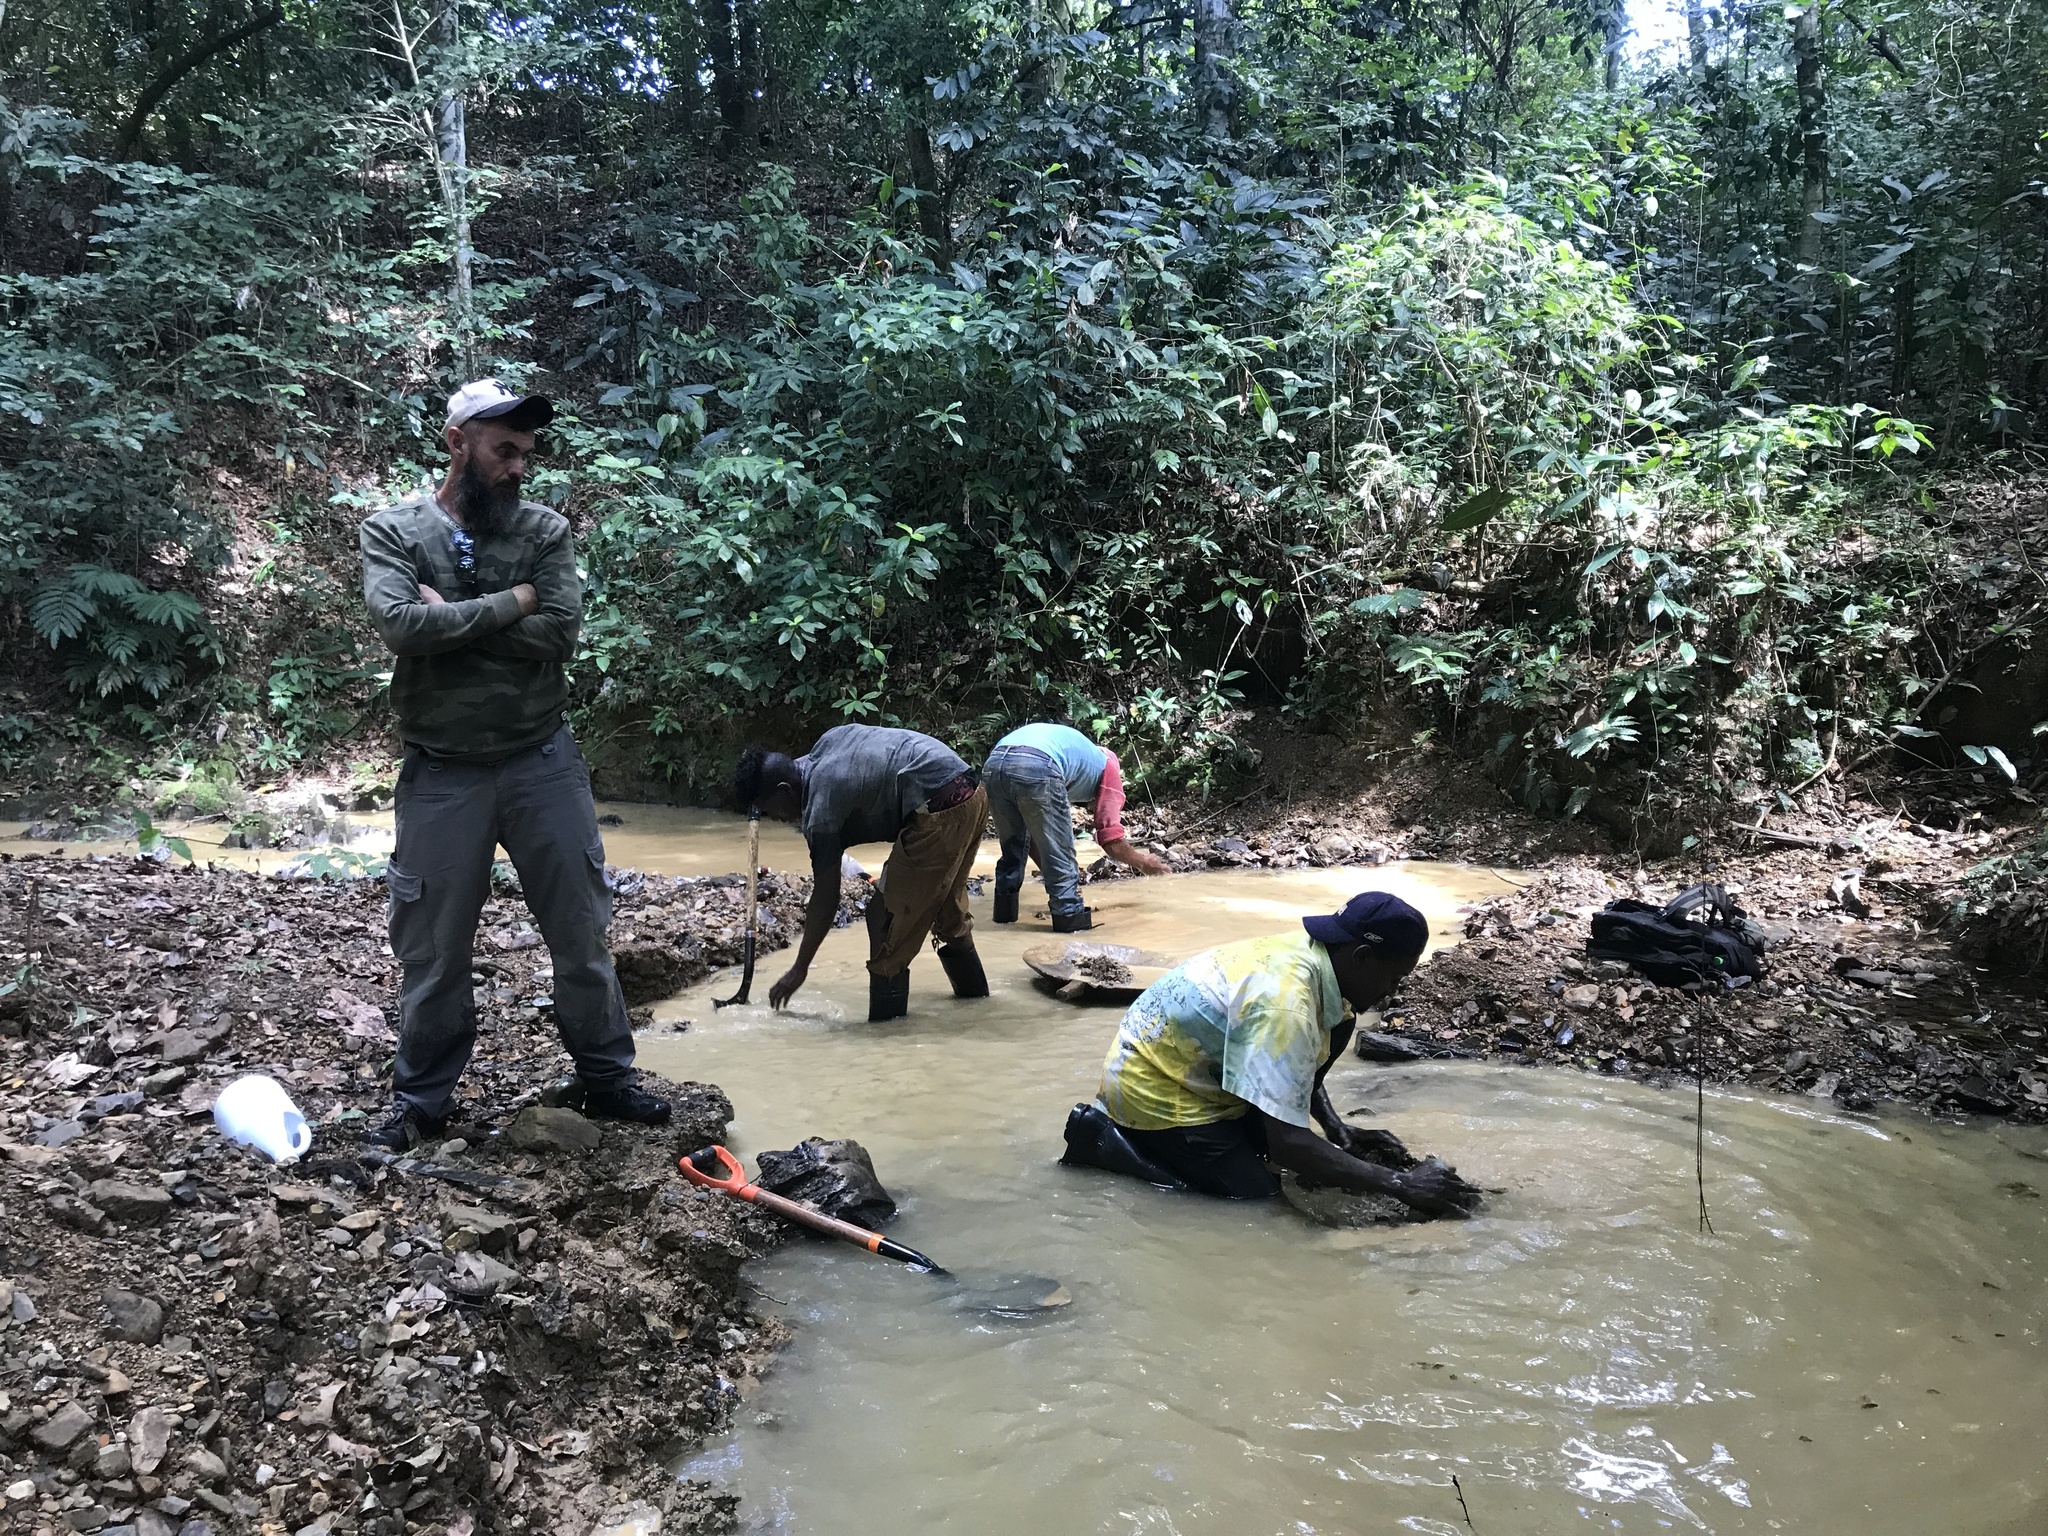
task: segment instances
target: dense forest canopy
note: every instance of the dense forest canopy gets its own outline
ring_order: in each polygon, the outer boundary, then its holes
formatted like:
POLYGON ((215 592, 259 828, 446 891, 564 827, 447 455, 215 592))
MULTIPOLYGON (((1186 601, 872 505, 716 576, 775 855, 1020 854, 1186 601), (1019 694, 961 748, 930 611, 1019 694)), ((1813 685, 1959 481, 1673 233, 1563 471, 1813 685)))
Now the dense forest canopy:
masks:
MULTIPOLYGON (((1539 807, 1681 829, 1932 735, 1936 685, 2012 634, 1931 632, 1925 615, 2005 592, 2026 575, 1996 552, 1964 560, 1927 472, 2024 466, 2048 395, 2048 97, 2043 0, 1690 5, 1675 48, 1644 54, 1612 0, 723 0, 487 6, 475 0, 9 0, 0 16, 0 604, 21 669, 0 717, 13 774, 60 751, 156 754, 185 772, 281 772, 373 723, 384 662, 353 595, 353 518, 436 471, 440 398, 471 373, 557 392, 567 404, 532 489, 574 516, 592 583, 577 706, 587 734, 682 786, 711 783, 717 748, 744 726, 890 718, 943 727, 973 748, 1019 717, 1067 717, 1115 740, 1144 780, 1205 786, 1245 766, 1247 706, 1338 732, 1390 706, 1539 807)), ((1963 742, 1975 761, 2013 774, 2032 737, 1963 742)))

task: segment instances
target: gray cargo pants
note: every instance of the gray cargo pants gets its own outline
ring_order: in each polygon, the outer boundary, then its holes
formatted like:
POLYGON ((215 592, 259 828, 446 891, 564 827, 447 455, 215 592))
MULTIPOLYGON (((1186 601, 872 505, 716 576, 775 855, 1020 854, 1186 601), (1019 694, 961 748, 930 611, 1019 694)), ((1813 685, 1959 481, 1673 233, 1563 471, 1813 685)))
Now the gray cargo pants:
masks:
POLYGON ((472 948, 497 846, 502 843, 518 873, 526 902, 553 956, 554 1020, 584 1082, 597 1089, 621 1086, 629 1079, 635 1047, 606 941, 611 905, 587 768, 567 726, 546 742, 491 765, 451 762, 408 748, 396 791, 396 845, 388 870, 390 943, 402 969, 399 1042, 394 1074, 394 1098, 438 1119, 446 1115, 474 1046, 478 1024, 471 986, 472 948))

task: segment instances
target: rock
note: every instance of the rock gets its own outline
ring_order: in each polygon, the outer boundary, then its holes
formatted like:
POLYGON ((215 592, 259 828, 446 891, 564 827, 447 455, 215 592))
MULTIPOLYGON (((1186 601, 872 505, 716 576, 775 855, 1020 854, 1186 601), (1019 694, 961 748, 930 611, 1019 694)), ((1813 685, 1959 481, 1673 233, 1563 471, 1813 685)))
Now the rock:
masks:
POLYGON ((108 1227, 107 1215, 104 1211, 73 1194, 59 1192, 48 1196, 46 1204, 52 1215, 60 1222, 82 1232, 97 1235, 108 1227))
POLYGON ((596 1149, 602 1139, 598 1127, 573 1110, 534 1105, 522 1110, 506 1131, 506 1141, 516 1149, 529 1152, 557 1152, 582 1154, 596 1149))
POLYGON ((126 1445, 110 1444, 100 1448, 94 1466, 93 1475, 98 1479, 104 1481, 127 1477, 132 1470, 131 1453, 126 1445))
POLYGON ((70 1510, 63 1517, 64 1522, 71 1530, 82 1533, 98 1532, 107 1526, 111 1514, 104 1506, 94 1505, 86 1508, 70 1510))
POLYGON ((1834 876, 1829 885, 1829 897, 1844 911, 1856 917, 1866 917, 1870 915, 1870 908, 1860 891, 1860 881, 1863 871, 1859 867, 1840 872, 1834 876))
POLYGON ((81 1118, 91 1122, 113 1115, 127 1114, 142 1107, 145 1096, 140 1092, 128 1091, 103 1095, 94 1098, 81 1112, 81 1118))
POLYGON ((1850 969, 1843 973, 1847 979, 1867 987, 1881 991, 1889 989, 1897 979, 1895 973, 1886 970, 1850 969))
POLYGON ((828 1214, 872 1229, 895 1215, 897 1205, 879 1181, 869 1154, 855 1141, 810 1138, 788 1151, 764 1151, 758 1155, 761 1188, 816 1206, 828 1214))
POLYGON ((9 1309, 12 1320, 17 1323, 25 1323, 33 1321, 38 1317, 38 1311, 31 1297, 17 1289, 12 1289, 9 1309))
POLYGON ((1291 1171, 1282 1174, 1282 1195, 1289 1205, 1320 1225, 1340 1229, 1355 1229, 1410 1220, 1410 1210, 1403 1203, 1388 1196, 1355 1193, 1331 1187, 1305 1188, 1291 1171))
POLYGON ((469 1300, 484 1300, 521 1282, 523 1275, 488 1254, 472 1251, 457 1254, 447 1282, 449 1292, 469 1300))
POLYGON ((227 1469, 223 1460, 217 1455, 202 1446, 188 1453, 183 1464, 202 1484, 212 1485, 226 1478, 227 1469))
POLYGON ((449 1234, 445 1246, 455 1251, 480 1248, 486 1252, 501 1255, 511 1249, 516 1242, 520 1223, 518 1219, 487 1211, 479 1207, 456 1205, 448 1209, 449 1234))
POLYGON ((128 1426, 129 1444, 132 1467, 137 1474, 153 1474, 162 1461, 168 1447, 169 1427, 164 1409, 151 1405, 135 1414, 128 1426))
POLYGON ((734 1112, 730 1099, 715 1085, 687 1081, 677 1085, 672 1101, 672 1137, 679 1146, 691 1149, 725 1141, 734 1112))
POLYGON ((187 1521, 178 1528, 177 1536, 214 1536, 213 1529, 208 1521, 200 1518, 187 1521))
POLYGON ((1959 1078, 1949 1090, 1948 1097, 1960 1108, 1968 1112, 1990 1115, 2004 1115, 2012 1112, 2013 1101, 1983 1077, 1974 1075, 1959 1078))
POLYGON ((635 1007, 663 1000, 677 993, 689 981, 689 971, 682 956, 669 946, 649 943, 624 944, 613 950, 613 962, 627 1006, 635 1007))
POLYGON ((89 1127, 80 1119, 60 1119, 53 1122, 33 1137, 35 1144, 45 1148, 56 1149, 67 1145, 85 1133, 89 1127))
POLYGON ((1394 1034, 1360 1029, 1354 1035, 1353 1053, 1362 1060, 1384 1063, 1400 1063, 1424 1059, 1433 1053, 1432 1048, 1410 1038, 1394 1034))
POLYGON ((374 1210, 366 1210, 352 1213, 342 1217, 334 1223, 336 1227, 355 1234, 359 1234, 372 1230, 381 1223, 381 1213, 374 1210))
POLYGON ((171 1518, 156 1509, 143 1509, 135 1515, 135 1536, 176 1536, 177 1525, 171 1518))
POLYGON ((24 1478, 7 1486, 3 1493, 8 1503, 24 1503, 35 1498, 37 1490, 33 1480, 24 1478))
POLYGON ((155 1038, 161 1059, 168 1066, 176 1066, 202 1060, 226 1039, 229 1032, 226 1027, 202 1031, 194 1029, 172 1029, 155 1038))
POLYGON ((59 1151, 43 1146, 0 1140, 0 1158, 29 1169, 44 1168, 63 1160, 59 1151))
POLYGON ((662 1528, 663 1518, 659 1510, 647 1504, 637 1502, 626 1506, 607 1511, 592 1529, 591 1536, 656 1536, 662 1528))
POLYGON ((166 1317, 163 1306, 157 1299, 119 1288, 109 1288, 103 1294, 103 1301, 112 1323, 112 1331, 115 1337, 131 1342, 154 1346, 161 1341, 166 1317))
POLYGON ((1600 987, 1596 984, 1589 983, 1567 987, 1562 991, 1561 1000, 1565 1007, 1580 1011, 1590 1011, 1597 1008, 1600 1002, 1600 987))
POLYGON ((149 1075, 142 1079, 140 1086, 145 1095, 153 1097, 178 1091, 186 1082, 190 1074, 183 1067, 175 1067, 149 1075))
POLYGON ((161 1220, 172 1204, 172 1197, 161 1185, 147 1186, 110 1179, 94 1180, 90 1188, 91 1199, 109 1216, 127 1225, 153 1225, 161 1220))
POLYGON ((32 1429, 31 1438, 45 1450, 53 1453, 65 1451, 94 1425, 94 1417, 75 1401, 67 1401, 48 1420, 32 1429))
POLYGON ((1341 863, 1351 858, 1355 848, 1350 839, 1340 835, 1330 834, 1317 840, 1312 846, 1315 856, 1331 864, 1341 863))

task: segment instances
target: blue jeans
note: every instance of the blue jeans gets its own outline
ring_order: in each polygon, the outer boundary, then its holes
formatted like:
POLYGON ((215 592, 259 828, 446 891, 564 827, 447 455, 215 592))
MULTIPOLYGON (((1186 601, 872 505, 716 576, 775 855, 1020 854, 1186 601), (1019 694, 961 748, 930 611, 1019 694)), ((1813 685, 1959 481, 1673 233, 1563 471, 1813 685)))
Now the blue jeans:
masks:
POLYGON ((1085 910, 1079 891, 1079 867, 1064 775, 1050 756, 1031 748, 1001 747, 989 756, 982 775, 1001 848, 995 879, 997 892, 1018 892, 1024 883, 1028 857, 1034 844, 1053 914, 1070 916, 1085 910))

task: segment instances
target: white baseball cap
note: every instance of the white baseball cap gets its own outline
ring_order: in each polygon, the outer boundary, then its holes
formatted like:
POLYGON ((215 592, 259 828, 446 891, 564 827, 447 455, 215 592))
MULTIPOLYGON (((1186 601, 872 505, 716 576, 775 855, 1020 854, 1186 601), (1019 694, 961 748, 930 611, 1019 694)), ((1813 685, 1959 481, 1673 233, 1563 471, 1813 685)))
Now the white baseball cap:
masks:
POLYGON ((536 431, 549 424, 554 413, 551 400, 541 395, 518 395, 507 390, 494 379, 486 378, 467 383, 449 397, 445 426, 456 427, 473 420, 497 420, 516 430, 536 431))

